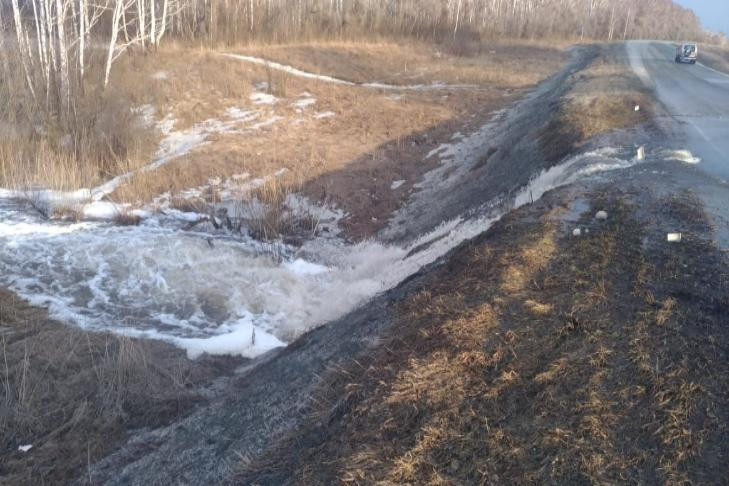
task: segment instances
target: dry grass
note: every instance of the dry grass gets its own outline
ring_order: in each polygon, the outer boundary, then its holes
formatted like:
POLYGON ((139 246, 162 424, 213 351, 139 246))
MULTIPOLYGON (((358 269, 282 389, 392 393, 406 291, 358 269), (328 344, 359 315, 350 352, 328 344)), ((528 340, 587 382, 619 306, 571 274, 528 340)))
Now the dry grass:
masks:
POLYGON ((300 189, 299 185, 286 182, 277 177, 267 181, 261 186, 253 190, 249 196, 241 202, 241 213, 246 226, 253 237, 261 241, 289 240, 310 237, 316 233, 319 222, 317 217, 305 209, 296 207, 292 199, 300 189))
POLYGON ((625 129, 648 122, 653 119, 653 105, 652 96, 623 62, 604 53, 578 76, 579 84, 566 95, 557 110, 556 114, 541 131, 541 144, 545 158, 550 162, 557 162, 578 150, 586 142, 597 136, 616 130, 625 129), (635 111, 636 106, 640 107, 639 111, 635 111))
POLYGON ((136 103, 159 106, 158 117, 168 113, 180 120, 175 128, 180 129, 209 118, 219 118, 228 106, 251 109, 248 97, 252 86, 263 83, 281 99, 269 111, 283 119, 264 130, 243 134, 214 135, 208 144, 152 173, 140 174, 111 196, 118 201, 147 202, 168 190, 174 197, 184 189, 204 185, 210 177, 228 177, 247 172, 252 178, 268 176, 282 168, 306 175, 302 185, 303 194, 318 202, 330 202, 350 215, 344 224, 347 235, 354 240, 370 237, 385 223, 390 213, 405 201, 414 184, 438 162, 434 157, 424 162, 424 156, 439 144, 448 141, 455 131, 467 132, 479 126, 493 110, 501 108, 518 96, 521 88, 558 70, 566 55, 556 50, 545 56, 544 48, 518 44, 503 46, 502 58, 513 57, 509 68, 520 80, 497 82, 488 78, 498 67, 474 58, 457 58, 442 52, 436 57, 434 45, 410 42, 403 44, 326 43, 252 48, 251 54, 260 49, 272 49, 277 61, 294 62, 299 59, 336 60, 322 67, 337 66, 357 72, 367 81, 381 80, 380 74, 391 71, 386 63, 415 62, 422 78, 401 78, 402 82, 459 81, 441 75, 460 63, 469 66, 470 73, 485 72, 480 82, 488 83, 488 89, 443 92, 433 91, 396 93, 337 85, 296 77, 262 66, 253 65, 220 56, 213 52, 191 53, 184 66, 179 65, 180 56, 173 51, 156 53, 155 62, 135 65, 139 77, 150 78, 158 72, 166 72, 167 79, 157 80, 151 94, 138 98, 136 103), (298 113, 292 104, 305 91, 316 99, 315 112, 335 112, 335 117, 317 120, 298 113), (225 87, 237 84, 242 89, 238 96, 225 97, 225 87), (390 187, 397 179, 406 183, 394 192, 390 187))
POLYGON ((723 46, 701 45, 700 48, 700 62, 707 65, 712 68, 723 72, 729 74, 729 47, 723 46))
POLYGON ((170 114, 176 121, 175 130, 183 130, 208 119, 220 117, 226 108, 244 105, 252 91, 254 82, 267 81, 261 70, 252 70, 246 64, 227 61, 215 52, 169 45, 154 52, 123 57, 115 65, 115 75, 111 85, 131 100, 135 106, 149 105, 155 108, 158 120, 170 114))
POLYGON ((553 73, 556 67, 566 60, 566 54, 560 49, 546 43, 509 42, 497 41, 486 43, 468 41, 464 43, 429 44, 404 41, 399 43, 331 42, 250 47, 241 50, 247 54, 257 56, 318 74, 323 74, 354 82, 363 83, 375 81, 398 85, 429 84, 438 81, 453 84, 468 84, 485 85, 496 88, 521 88, 530 86, 553 73))
MULTIPOLYGON (((94 64, 90 70, 86 84, 74 101, 71 115, 61 120, 56 113, 41 106, 26 93, 24 77, 16 76, 0 80, 8 94, 0 96, 0 187, 23 188, 41 186, 64 190, 92 186, 112 176, 147 163, 153 152, 157 137, 154 130, 143 126, 134 112, 132 100, 124 93, 113 87, 103 92, 98 85, 98 66, 94 64)), ((21 72, 16 59, 11 55, 11 73, 21 72)))
MULTIPOLYGON (((729 404, 724 378, 727 374, 726 264, 699 232, 689 245, 677 248, 664 243, 656 252, 644 249, 643 236, 663 236, 667 210, 662 201, 654 202, 651 225, 639 220, 626 195, 598 191, 591 195, 592 208, 584 214, 582 224, 591 224, 595 207, 607 209, 612 217, 581 238, 561 236, 553 214, 535 219, 525 208, 501 221, 486 235, 461 248, 414 294, 403 300, 394 330, 364 356, 356 356, 348 368, 331 370, 312 400, 313 418, 259 462, 247 466, 237 479, 244 484, 288 482, 300 484, 586 484, 646 483, 651 484, 715 484, 727 475, 725 437, 729 404), (676 258, 680 270, 691 275, 672 275, 676 258)), ((678 203, 687 215, 697 213, 690 200, 678 203)))
POLYGON ((0 438, 0 470, 3 484, 66 484, 84 474, 87 465, 101 458, 127 437, 128 431, 136 428, 161 426, 187 413, 202 400, 196 388, 225 372, 224 360, 188 361, 182 351, 158 342, 137 340, 104 333, 88 333, 50 321, 44 311, 32 308, 6 291, 0 289, 0 438), (28 444, 34 447, 27 453, 18 452, 18 446, 28 444))
POLYGON ((248 172, 251 178, 266 177, 282 168, 307 175, 301 187, 303 193, 318 202, 330 202, 350 215, 344 226, 348 237, 357 240, 372 236, 405 200, 422 175, 437 164, 436 157, 424 162, 424 156, 439 144, 448 141, 455 131, 466 133, 482 124, 493 110, 505 107, 525 88, 558 70, 567 55, 557 49, 524 43, 495 43, 487 47, 471 45, 457 56, 450 53, 451 47, 409 41, 405 43, 318 43, 270 47, 279 61, 321 63, 317 69, 339 68, 329 74, 346 76, 346 70, 359 74, 364 82, 379 80, 411 84, 438 81, 480 84, 483 89, 452 92, 431 91, 395 93, 336 85, 298 78, 275 70, 230 59, 213 52, 170 45, 153 52, 124 56, 115 64, 110 93, 119 99, 118 106, 103 107, 98 115, 106 121, 102 133, 136 134, 131 140, 140 140, 138 147, 122 141, 111 145, 128 146, 132 151, 102 164, 98 160, 81 158, 75 154, 57 155, 57 138, 48 142, 46 147, 31 145, 20 160, 16 144, 4 150, 0 142, 0 176, 18 186, 41 185, 64 189, 92 186, 111 176, 134 169, 152 160, 150 141, 159 137, 142 127, 143 134, 125 129, 129 122, 129 107, 154 106, 156 120, 169 116, 176 120, 174 130, 179 132, 209 119, 225 119, 226 108, 263 109, 262 117, 279 116, 282 120, 259 131, 210 135, 209 143, 157 170, 139 173, 109 197, 113 201, 143 204, 168 191, 175 200, 184 189, 205 185, 211 177, 227 177, 248 172), (336 113, 334 117, 317 119, 298 112, 293 104, 306 91, 317 100, 311 111, 336 113), (280 101, 271 107, 251 104, 250 94, 262 82, 280 101), (396 179, 406 181, 398 190, 389 188, 396 179), (108 123, 118 119, 123 126, 118 129, 108 123))

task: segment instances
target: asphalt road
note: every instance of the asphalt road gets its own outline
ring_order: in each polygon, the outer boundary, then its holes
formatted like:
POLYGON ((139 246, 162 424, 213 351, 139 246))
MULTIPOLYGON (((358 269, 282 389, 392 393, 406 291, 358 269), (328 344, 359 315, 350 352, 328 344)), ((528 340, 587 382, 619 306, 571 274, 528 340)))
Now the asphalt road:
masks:
POLYGON ((627 45, 631 65, 643 82, 653 89, 670 116, 678 122, 685 139, 686 148, 702 160, 698 167, 724 181, 729 180, 729 75, 714 70, 700 63, 694 65, 674 63, 675 48, 672 44, 656 42, 632 42, 627 45))

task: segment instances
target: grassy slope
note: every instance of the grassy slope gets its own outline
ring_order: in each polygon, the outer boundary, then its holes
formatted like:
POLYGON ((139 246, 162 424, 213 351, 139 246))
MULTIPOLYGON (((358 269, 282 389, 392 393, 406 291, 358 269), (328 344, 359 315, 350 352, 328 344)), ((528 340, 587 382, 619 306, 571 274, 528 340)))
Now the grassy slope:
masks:
POLYGON ((711 46, 700 46, 700 62, 712 68, 729 74, 729 47, 711 46))
POLYGON ((647 202, 632 195, 604 187, 588 195, 589 208, 579 216, 579 223, 592 229, 585 237, 573 238, 556 216, 563 211, 556 200, 537 210, 523 208, 456 253, 418 293, 401 302, 399 323, 372 353, 354 358, 349 368, 328 375, 312 401, 319 404, 309 424, 271 452, 267 460, 246 466, 237 481, 246 484, 331 484, 337 481, 358 484, 613 484, 620 482, 655 484, 713 483, 728 476, 726 426, 729 415, 727 388, 729 340, 726 260, 710 243, 709 224, 699 204, 689 193, 647 202), (688 230, 681 245, 665 244, 665 231, 678 226, 688 230), (598 208, 608 210, 610 220, 600 225, 591 217, 598 208))
POLYGON ((0 484, 65 484, 83 474, 86 466, 101 458, 126 438, 129 431, 136 428, 160 426, 178 419, 204 400, 198 388, 232 369, 233 359, 205 359, 194 362, 187 360, 183 351, 159 342, 134 340, 105 333, 88 333, 50 320, 45 311, 33 308, 7 291, 0 289, 0 484), (17 447, 29 444, 34 447, 27 453, 19 452, 17 447))
POLYGON ((600 135, 650 122, 653 118, 653 95, 644 86, 624 62, 622 49, 615 46, 603 46, 600 50, 600 54, 587 68, 578 75, 572 88, 555 110, 555 114, 547 125, 540 131, 542 152, 548 161, 557 162, 569 155, 579 151, 585 143, 600 135), (635 111, 637 105, 639 110, 635 111))

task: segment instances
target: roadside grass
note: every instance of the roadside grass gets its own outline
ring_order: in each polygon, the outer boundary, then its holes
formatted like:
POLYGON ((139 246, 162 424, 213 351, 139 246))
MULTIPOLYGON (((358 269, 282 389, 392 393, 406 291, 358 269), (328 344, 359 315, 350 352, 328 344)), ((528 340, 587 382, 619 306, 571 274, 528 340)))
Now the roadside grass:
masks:
POLYGON ((103 457, 124 440, 133 429, 161 426, 176 420, 204 401, 198 388, 231 371, 233 360, 205 358, 194 362, 186 359, 183 351, 159 342, 133 339, 107 333, 87 332, 51 321, 45 311, 33 308, 7 291, 0 289, 0 474, 3 484, 68 484, 78 478, 93 484, 93 478, 88 478, 85 472, 88 465, 103 457), (24 445, 33 445, 25 454, 17 449, 24 445))
POLYGON ((409 41, 353 42, 317 42, 283 45, 255 45, 236 49, 246 54, 256 56, 317 74, 322 74, 357 83, 379 82, 398 85, 431 84, 435 81, 452 84, 466 84, 485 85, 496 88, 521 88, 531 86, 549 75, 568 58, 561 45, 556 47, 545 42, 487 41, 464 40, 447 42, 442 44, 409 41))
POLYGON ((729 74, 729 47, 725 46, 705 45, 700 45, 700 62, 712 68, 727 74, 729 74))
POLYGON ((622 129, 627 129, 653 120, 653 97, 626 65, 603 49, 602 54, 586 69, 577 78, 579 84, 566 94, 556 111, 555 115, 541 131, 541 142, 542 150, 547 161, 556 163, 576 151, 588 141, 599 135, 622 129))
POLYGON ((560 201, 538 203, 548 214, 539 218, 525 217, 528 207, 506 217, 485 235, 462 247, 417 292, 400 302, 395 328, 365 355, 353 357, 348 366, 332 368, 312 394, 304 426, 276 445, 263 460, 243 463, 234 483, 357 484, 607 484, 648 481, 663 484, 711 483, 727 475, 726 420, 729 412, 726 315, 728 311, 726 262, 697 223, 708 221, 697 201, 688 194, 657 202, 652 226, 640 220, 630 195, 605 187, 589 194, 590 208, 577 223, 591 231, 578 239, 562 228, 560 201), (661 221, 681 222, 692 235, 684 246, 667 243, 661 221), (606 223, 596 223, 592 214, 602 208, 611 216, 606 223), (657 243, 650 250, 644 246, 644 238, 657 243))

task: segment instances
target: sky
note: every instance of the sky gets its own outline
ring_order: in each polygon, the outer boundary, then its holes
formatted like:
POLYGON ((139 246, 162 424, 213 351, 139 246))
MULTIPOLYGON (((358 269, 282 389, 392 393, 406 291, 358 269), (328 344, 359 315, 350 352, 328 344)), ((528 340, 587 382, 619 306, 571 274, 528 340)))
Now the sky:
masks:
POLYGON ((692 9, 698 16, 704 26, 710 30, 723 32, 729 35, 729 0, 674 0, 679 4, 692 9))

